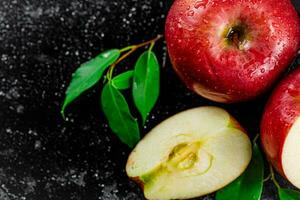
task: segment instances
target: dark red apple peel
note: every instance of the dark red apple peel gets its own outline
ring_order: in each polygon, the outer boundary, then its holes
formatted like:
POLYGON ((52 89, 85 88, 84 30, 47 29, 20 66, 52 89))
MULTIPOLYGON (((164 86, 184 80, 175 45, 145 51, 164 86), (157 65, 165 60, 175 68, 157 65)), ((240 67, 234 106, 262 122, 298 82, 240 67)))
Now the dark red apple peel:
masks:
POLYGON ((254 0, 245 1, 241 0, 176 0, 170 10, 167 19, 165 30, 167 45, 172 64, 176 72, 189 88, 204 97, 218 102, 229 103, 244 101, 252 99, 258 96, 267 90, 277 80, 280 75, 291 63, 295 57, 299 48, 300 32, 298 15, 295 9, 289 0, 270 0, 266 1, 254 0))

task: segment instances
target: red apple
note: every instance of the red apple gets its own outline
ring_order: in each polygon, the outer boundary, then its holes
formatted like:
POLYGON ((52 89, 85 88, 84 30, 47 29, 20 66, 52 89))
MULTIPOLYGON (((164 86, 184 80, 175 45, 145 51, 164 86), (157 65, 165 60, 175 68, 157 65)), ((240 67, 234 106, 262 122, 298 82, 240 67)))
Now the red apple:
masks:
POLYGON ((264 150, 268 158, 279 173, 286 177, 292 184, 299 188, 300 188, 300 120, 300 68, 299 68, 284 79, 274 91, 267 104, 264 112, 261 124, 261 139, 264 150))
POLYGON ((299 46, 300 36, 299 20, 297 13, 289 0, 193 0, 176 0, 170 10, 166 21, 165 32, 168 50, 174 69, 189 88, 202 96, 214 101, 228 103, 249 100, 259 95, 272 85, 278 77, 289 65, 295 56, 299 46))

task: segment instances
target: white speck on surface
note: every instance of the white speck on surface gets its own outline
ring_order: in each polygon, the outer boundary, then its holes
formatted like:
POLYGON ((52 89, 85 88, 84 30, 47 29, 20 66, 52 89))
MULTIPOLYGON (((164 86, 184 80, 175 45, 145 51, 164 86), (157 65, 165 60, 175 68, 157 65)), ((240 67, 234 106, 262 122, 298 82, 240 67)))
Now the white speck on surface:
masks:
POLYGON ((24 106, 22 105, 18 105, 16 108, 16 112, 20 114, 24 113, 24 106))
POLYGON ((34 145, 34 149, 39 150, 40 149, 42 145, 40 140, 36 140, 34 145))
POLYGON ((2 54, 1 57, 1 61, 3 61, 3 62, 8 60, 8 55, 6 54, 2 54))
POLYGON ((119 200, 119 198, 116 194, 118 191, 117 187, 117 183, 112 183, 112 184, 105 186, 104 187, 102 190, 102 196, 101 196, 97 199, 106 200, 119 200))
POLYGON ((25 15, 28 15, 33 18, 38 18, 43 15, 43 8, 40 7, 36 8, 32 7, 34 6, 28 6, 24 8, 25 12, 25 15))

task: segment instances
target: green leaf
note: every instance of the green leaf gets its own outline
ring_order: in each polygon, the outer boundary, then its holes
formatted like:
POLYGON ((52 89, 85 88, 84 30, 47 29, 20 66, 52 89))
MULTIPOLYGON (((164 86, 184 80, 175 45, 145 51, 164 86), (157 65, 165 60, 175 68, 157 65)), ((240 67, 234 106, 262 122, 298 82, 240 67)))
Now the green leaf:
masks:
POLYGON ((61 111, 62 115, 64 116, 65 111, 66 107, 84 92, 88 89, 90 88, 97 83, 102 76, 103 72, 112 64, 118 59, 120 55, 120 51, 117 49, 113 49, 104 52, 100 54, 93 59, 83 64, 73 73, 71 82, 67 89, 65 98, 61 111))
POLYGON ((149 50, 143 53, 139 58, 136 63, 134 71, 133 84, 133 96, 134 102, 142 117, 144 124, 148 114, 154 106, 157 100, 159 95, 160 73, 159 64, 155 55, 152 51, 149 50))
POLYGON ((129 89, 131 87, 132 83, 133 75, 133 71, 131 70, 128 71, 123 73, 119 75, 114 78, 113 78, 112 82, 113 86, 120 90, 127 89, 129 89))
POLYGON ((253 146, 253 153, 251 161, 248 167, 244 173, 238 178, 233 182, 224 188, 217 192, 216 196, 216 200, 259 200, 261 196, 263 187, 264 167, 264 163, 262 155, 256 143, 253 146))
POLYGON ((283 189, 281 188, 278 190, 279 194, 280 200, 300 200, 300 192, 294 190, 288 189, 283 189))
POLYGON ((108 120, 110 127, 115 134, 119 137, 122 142, 126 144, 130 147, 132 147, 139 141, 140 137, 139 129, 137 121, 131 114, 127 102, 123 96, 111 83, 107 83, 104 87, 102 93, 101 99, 103 111, 108 120))

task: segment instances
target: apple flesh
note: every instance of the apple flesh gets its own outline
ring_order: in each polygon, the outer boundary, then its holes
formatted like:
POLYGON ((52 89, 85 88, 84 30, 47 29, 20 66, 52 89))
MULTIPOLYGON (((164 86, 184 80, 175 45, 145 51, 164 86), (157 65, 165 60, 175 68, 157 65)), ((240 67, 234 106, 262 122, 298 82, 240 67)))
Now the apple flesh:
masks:
POLYGON ((167 17, 165 28, 165 33, 168 50, 173 67, 177 73, 189 88, 204 97, 214 101, 228 103, 250 100, 258 96, 271 86, 283 71, 287 68, 294 58, 299 47, 300 35, 299 19, 297 13, 289 0, 250 0, 246 1, 242 0, 176 0, 172 6, 167 17))
POLYGON ((270 98, 266 106, 261 123, 261 139, 265 153, 270 161, 280 174, 284 176, 294 185, 299 188, 300 188, 300 137, 300 67, 284 79, 276 88, 270 98))
POLYGON ((248 136, 235 119, 228 114, 225 110, 214 107, 201 107, 185 111, 175 115, 162 122, 149 132, 138 144, 129 156, 126 167, 126 171, 128 176, 139 184, 143 188, 145 197, 149 199, 163 200, 170 199, 183 199, 196 197, 211 193, 227 185, 239 176, 246 168, 250 161, 252 152, 251 147, 251 143, 248 136))

